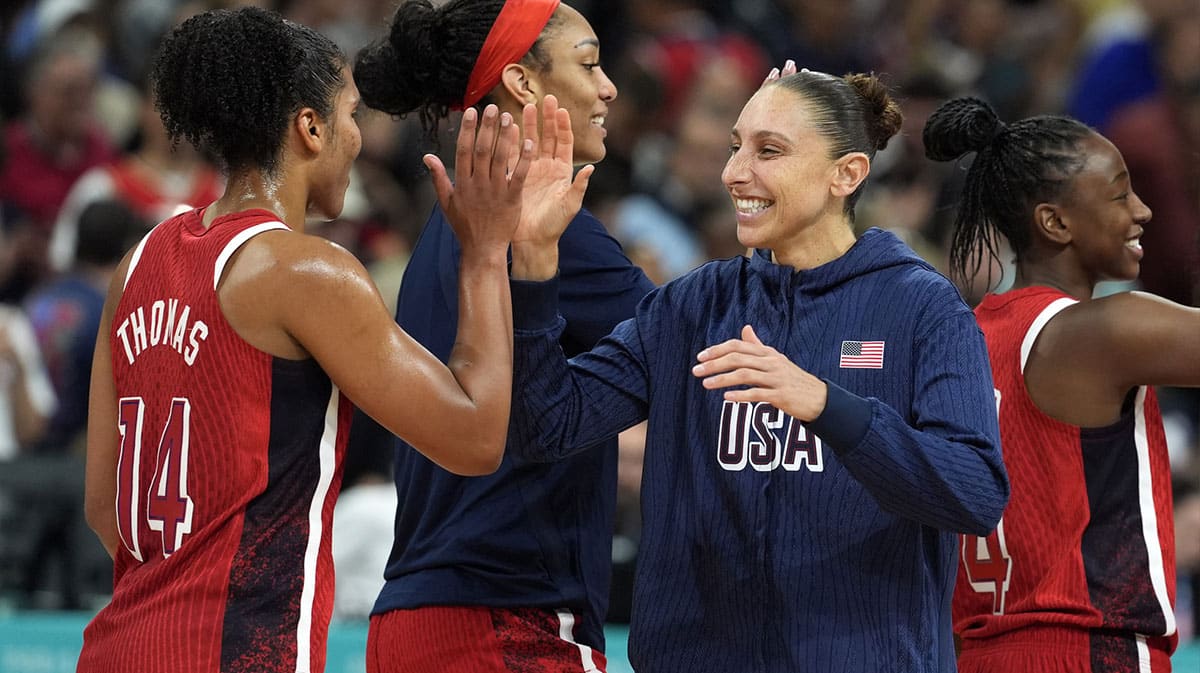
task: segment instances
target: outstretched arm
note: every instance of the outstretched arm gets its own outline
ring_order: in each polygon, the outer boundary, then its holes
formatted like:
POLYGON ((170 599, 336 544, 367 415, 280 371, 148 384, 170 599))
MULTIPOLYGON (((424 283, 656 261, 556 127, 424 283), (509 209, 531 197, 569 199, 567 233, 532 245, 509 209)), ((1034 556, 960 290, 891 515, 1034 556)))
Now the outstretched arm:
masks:
POLYGON ((626 320, 591 350, 567 361, 558 342, 564 323, 557 311, 557 279, 543 282, 513 282, 515 330, 513 416, 510 427, 510 449, 525 460, 540 461, 557 460, 594 445, 645 419, 648 412, 649 388, 648 360, 637 318, 626 320))
POLYGON ((507 247, 521 214, 521 190, 537 146, 520 140, 518 126, 490 105, 478 121, 473 110, 465 112, 456 148, 457 182, 452 185, 440 160, 426 156, 441 204, 462 245, 459 291, 460 316, 456 343, 446 366, 396 325, 362 265, 348 252, 321 239, 282 232, 265 232, 245 247, 246 268, 261 271, 235 280, 256 286, 253 295, 294 340, 320 363, 336 385, 367 414, 449 471, 467 475, 492 473, 503 458, 512 383, 512 317, 507 275, 507 247), (513 153, 523 155, 509 170, 513 153), (271 272, 282 265, 287 273, 271 272))

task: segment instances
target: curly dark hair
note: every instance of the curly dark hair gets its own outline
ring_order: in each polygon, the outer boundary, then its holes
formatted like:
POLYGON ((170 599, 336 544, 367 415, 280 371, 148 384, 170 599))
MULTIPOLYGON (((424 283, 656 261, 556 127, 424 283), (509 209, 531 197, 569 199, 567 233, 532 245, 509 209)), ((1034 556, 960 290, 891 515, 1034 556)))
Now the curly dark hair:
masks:
MULTIPOLYGON (((873 159, 877 151, 885 148, 891 139, 900 129, 903 118, 899 105, 892 98, 885 84, 873 74, 851 73, 839 78, 825 73, 803 70, 776 80, 772 85, 792 91, 808 102, 817 131, 831 142, 831 158, 835 159, 851 152, 863 152, 873 159)), ((854 208, 865 187, 865 180, 846 200, 844 210, 852 223, 855 218, 854 208)))
POLYGON ((1032 213, 1037 204, 1055 199, 1082 168, 1086 160, 1079 144, 1095 130, 1069 117, 1045 115, 1027 118, 1006 126, 986 102, 977 98, 963 97, 943 103, 926 122, 922 133, 926 157, 936 161, 953 161, 973 151, 976 155, 968 170, 951 240, 950 261, 952 275, 964 284, 977 274, 982 266, 985 255, 999 261, 999 236, 1006 238, 1018 260, 1031 244, 1032 213))
MULTIPOLYGON (((402 117, 414 111, 418 112, 423 127, 431 139, 436 139, 440 120, 446 117, 453 106, 461 103, 471 71, 489 33, 504 4, 504 0, 452 0, 436 9, 430 0, 406 0, 397 9, 391 21, 388 35, 378 39, 360 51, 355 58, 353 73, 363 101, 369 107, 402 117)), ((557 11, 521 62, 540 72, 546 72, 552 65, 544 50, 544 39, 558 24, 557 11)), ((492 101, 489 94, 477 104, 483 106, 492 101)))
POLYGON ((173 30, 164 40, 153 63, 151 75, 157 107, 169 136, 176 143, 182 138, 216 158, 229 171, 256 166, 271 175, 276 169, 290 115, 307 106, 325 118, 332 115, 335 97, 345 83, 342 71, 348 60, 331 40, 310 28, 285 20, 276 13, 251 6, 235 10, 214 10, 195 15, 173 30))

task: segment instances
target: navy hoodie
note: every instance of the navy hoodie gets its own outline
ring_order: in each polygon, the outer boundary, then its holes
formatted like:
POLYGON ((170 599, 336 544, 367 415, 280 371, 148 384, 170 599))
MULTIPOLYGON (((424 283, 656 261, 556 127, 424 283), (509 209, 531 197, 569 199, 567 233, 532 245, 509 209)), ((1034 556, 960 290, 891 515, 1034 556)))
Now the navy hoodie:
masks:
MULTIPOLYGON (((394 476, 398 497, 394 544, 385 571, 385 583, 372 614, 429 606, 537 607, 572 610, 578 620, 572 635, 581 644, 604 651, 603 622, 609 598, 612 535, 616 489, 617 448, 615 439, 599 442, 593 450, 551 465, 522 460, 514 447, 509 447, 498 471, 485 477, 461 477, 439 467, 402 440, 396 439, 394 476)), ((581 209, 559 241, 561 279, 556 300, 567 323, 560 335, 561 347, 572 354, 586 350, 633 313, 639 300, 654 286, 592 214, 581 209)), ((457 331, 460 246, 440 206, 435 206, 406 268, 398 300, 397 322, 414 338, 444 362, 449 359, 457 331)))
POLYGON ((637 570, 629 655, 638 671, 954 672, 950 606, 956 568, 956 533, 986 534, 996 526, 1009 496, 1009 484, 1001 459, 994 393, 984 341, 973 315, 952 285, 890 233, 872 228, 843 257, 803 272, 772 263, 769 251, 711 263, 647 295, 635 314, 589 352, 566 361, 557 343, 563 320, 556 315, 556 282, 513 282, 516 333, 514 401, 509 443, 530 460, 559 460, 649 418, 642 495, 643 533, 637 570), (765 343, 829 384, 827 409, 806 425, 765 404, 724 402, 721 391, 707 391, 691 372, 698 351, 739 335, 748 323, 765 343))

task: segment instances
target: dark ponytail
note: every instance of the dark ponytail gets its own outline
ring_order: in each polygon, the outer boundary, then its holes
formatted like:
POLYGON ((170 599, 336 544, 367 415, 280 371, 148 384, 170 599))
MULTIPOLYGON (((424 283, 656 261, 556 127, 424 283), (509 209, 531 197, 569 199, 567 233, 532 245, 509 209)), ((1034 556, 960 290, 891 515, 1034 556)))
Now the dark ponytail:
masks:
POLYGON ((951 161, 973 152, 977 154, 968 170, 951 240, 950 261, 952 274, 962 283, 968 283, 981 269, 985 255, 999 261, 1000 237, 1004 237, 1019 259, 1031 243, 1032 213, 1037 204, 1054 199, 1083 165, 1085 158, 1079 153, 1078 144, 1093 131, 1076 120, 1059 116, 1038 116, 1005 125, 985 101, 968 97, 948 101, 938 108, 925 124, 923 135, 926 157, 938 161, 951 161))
MULTIPOLYGON (((364 103, 369 107, 401 117, 416 111, 430 138, 436 138, 440 120, 447 116, 453 107, 461 103, 472 70, 485 41, 504 4, 504 0, 453 0, 435 8, 430 0, 406 0, 397 9, 391 21, 388 35, 373 42, 358 53, 353 67, 354 77, 364 103)), ((541 69, 548 67, 541 44, 546 32, 556 23, 553 17, 524 60, 541 69)), ((485 96, 480 105, 490 102, 485 96)))

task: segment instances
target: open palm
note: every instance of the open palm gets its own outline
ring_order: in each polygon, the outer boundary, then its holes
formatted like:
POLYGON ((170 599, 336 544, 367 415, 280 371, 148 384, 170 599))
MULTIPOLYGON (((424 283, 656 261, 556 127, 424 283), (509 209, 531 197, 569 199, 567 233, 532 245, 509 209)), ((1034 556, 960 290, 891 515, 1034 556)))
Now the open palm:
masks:
POLYGON ((591 165, 583 167, 573 179, 573 135, 569 113, 566 109, 558 107, 556 97, 549 95, 543 100, 542 129, 539 139, 536 106, 531 104, 524 107, 522 127, 535 144, 535 154, 529 166, 522 194, 521 218, 513 237, 513 242, 541 242, 556 241, 580 209, 589 178, 594 169, 591 165))

